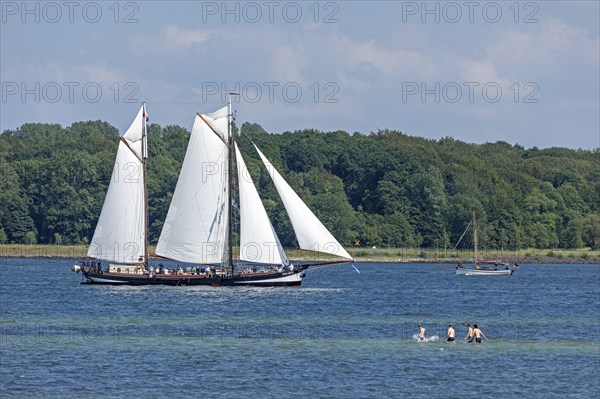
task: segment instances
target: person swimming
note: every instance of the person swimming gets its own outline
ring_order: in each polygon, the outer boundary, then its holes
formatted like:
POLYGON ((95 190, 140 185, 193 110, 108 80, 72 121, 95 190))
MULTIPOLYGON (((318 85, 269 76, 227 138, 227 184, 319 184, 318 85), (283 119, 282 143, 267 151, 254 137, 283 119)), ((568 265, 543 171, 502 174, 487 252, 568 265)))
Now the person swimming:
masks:
POLYGON ((423 342, 425 339, 425 333, 426 329, 419 323, 417 325, 419 329, 419 333, 417 337, 419 341, 419 342, 423 342))

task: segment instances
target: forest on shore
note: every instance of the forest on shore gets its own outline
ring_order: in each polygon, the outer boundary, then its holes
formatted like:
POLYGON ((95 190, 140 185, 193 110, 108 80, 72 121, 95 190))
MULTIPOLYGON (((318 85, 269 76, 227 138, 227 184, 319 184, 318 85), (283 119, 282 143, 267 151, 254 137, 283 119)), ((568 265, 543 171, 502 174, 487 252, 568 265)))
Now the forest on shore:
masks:
MULTIPOLYGON (((351 247, 453 248, 470 222, 472 210, 477 212, 480 248, 600 248, 600 150, 577 150, 562 148, 526 148, 504 142, 471 144, 448 138, 434 140, 410 136, 396 131, 384 130, 368 134, 306 130, 269 135, 259 124, 244 123, 239 130, 238 143, 276 231, 284 247, 296 246, 290 221, 271 181, 250 142, 255 142, 307 204, 343 245, 351 247)), ((119 135, 117 128, 103 121, 86 121, 65 127, 55 124, 24 124, 19 129, 3 131, 0 138, 0 243, 86 244, 91 240, 112 172, 119 135)), ((174 191, 190 132, 182 127, 150 124, 148 174, 150 243, 156 244, 174 191)), ((472 241, 467 234, 458 248, 468 248, 472 241)))

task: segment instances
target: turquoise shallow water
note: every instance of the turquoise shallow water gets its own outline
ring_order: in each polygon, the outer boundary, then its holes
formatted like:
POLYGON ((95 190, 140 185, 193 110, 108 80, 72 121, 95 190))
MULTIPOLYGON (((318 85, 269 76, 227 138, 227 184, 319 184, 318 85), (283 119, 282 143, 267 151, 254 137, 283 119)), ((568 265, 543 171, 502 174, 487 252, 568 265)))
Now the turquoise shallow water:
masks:
POLYGON ((455 276, 452 271, 421 264, 357 264, 360 274, 347 265, 309 271, 302 288, 120 287, 79 285, 80 276, 70 272, 71 261, 0 259, 0 397, 84 398, 295 397, 352 398, 356 397, 417 398, 476 397, 515 398, 577 397, 586 398, 599 395, 600 387, 600 265, 523 265, 512 277, 479 277, 455 276), (459 338, 465 336, 467 322, 478 323, 490 340, 478 346, 459 341, 451 344, 441 339, 419 344, 414 338, 418 321, 427 327, 426 335, 444 337, 448 322, 454 324, 459 338))

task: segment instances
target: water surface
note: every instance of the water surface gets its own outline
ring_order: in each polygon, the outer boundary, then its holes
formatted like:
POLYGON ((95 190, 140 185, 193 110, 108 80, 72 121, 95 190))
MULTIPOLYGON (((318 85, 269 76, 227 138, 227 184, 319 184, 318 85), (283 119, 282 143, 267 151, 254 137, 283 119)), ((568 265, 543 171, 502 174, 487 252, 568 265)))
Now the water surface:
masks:
POLYGON ((449 397, 591 397, 600 393, 600 265, 523 265, 510 277, 455 276, 452 270, 438 268, 434 265, 358 263, 360 274, 348 265, 309 271, 302 288, 123 287, 79 285, 80 276, 69 271, 72 261, 0 259, 0 397, 73 398, 303 397, 343 398, 348 397, 444 398, 449 397), (490 340, 478 345, 464 343, 467 322, 478 324, 490 340), (431 340, 420 344, 414 338, 417 322, 423 323, 431 340), (459 339, 454 343, 444 342, 448 322, 454 325, 459 339))

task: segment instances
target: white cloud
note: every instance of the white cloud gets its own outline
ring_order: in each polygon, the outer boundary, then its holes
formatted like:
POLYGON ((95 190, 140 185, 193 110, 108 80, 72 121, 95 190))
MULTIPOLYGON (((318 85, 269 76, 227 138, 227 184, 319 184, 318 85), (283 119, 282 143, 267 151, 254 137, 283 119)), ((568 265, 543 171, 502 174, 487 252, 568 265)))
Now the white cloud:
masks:
POLYGON ((383 87, 391 83, 406 80, 408 76, 412 80, 419 78, 423 79, 432 75, 436 68, 434 62, 422 53, 406 50, 398 46, 391 48, 382 46, 372 40, 354 40, 347 36, 337 33, 327 34, 321 31, 314 35, 311 31, 306 31, 302 42, 296 42, 292 45, 283 42, 272 52, 271 61, 278 79, 305 82, 316 79, 307 75, 307 67, 311 71, 318 70, 321 76, 327 76, 327 79, 336 79, 341 86, 352 91, 360 92, 376 87, 383 87))
POLYGON ((204 29, 186 29, 173 25, 169 25, 162 31, 162 37, 167 45, 182 47, 188 47, 203 43, 210 39, 214 32, 215 31, 204 29))
POLYGON ((573 56, 587 58, 591 61, 593 56, 597 62, 599 43, 599 38, 591 36, 590 32, 580 28, 570 26, 557 19, 551 19, 539 24, 538 29, 526 32, 508 31, 495 43, 491 45, 488 52, 498 61, 525 64, 543 64, 560 60, 567 56, 573 56))
POLYGON ((302 70, 307 64, 309 57, 305 52, 302 42, 284 46, 278 48, 273 51, 272 61, 277 81, 305 83, 306 79, 303 75, 302 70))
POLYGON ((600 39, 584 29, 570 26, 557 19, 551 19, 531 26, 526 30, 511 29, 503 31, 496 40, 487 45, 483 56, 479 58, 462 58, 461 63, 462 75, 464 79, 479 79, 483 81, 505 81, 515 80, 527 75, 534 79, 552 70, 564 71, 582 65, 598 65, 600 39))
POLYGON ((435 69, 435 65, 428 57, 421 53, 413 51, 404 50, 400 45, 392 48, 384 48, 380 46, 374 41, 352 41, 348 37, 340 35, 336 35, 323 42, 323 47, 331 48, 332 56, 339 59, 347 66, 354 67, 361 63, 368 62, 372 64, 384 74, 387 79, 395 80, 400 76, 406 74, 417 74, 424 76, 431 74, 435 69))
POLYGON ((500 76, 493 61, 488 58, 484 59, 464 59, 460 61, 460 75, 464 82, 476 82, 482 84, 490 82, 494 82, 505 86, 508 80, 500 76))
POLYGON ((116 82, 119 84, 123 84, 126 79, 121 71, 111 66, 103 65, 85 64, 75 68, 77 74, 82 75, 83 81, 90 81, 105 85, 108 87, 116 82))

